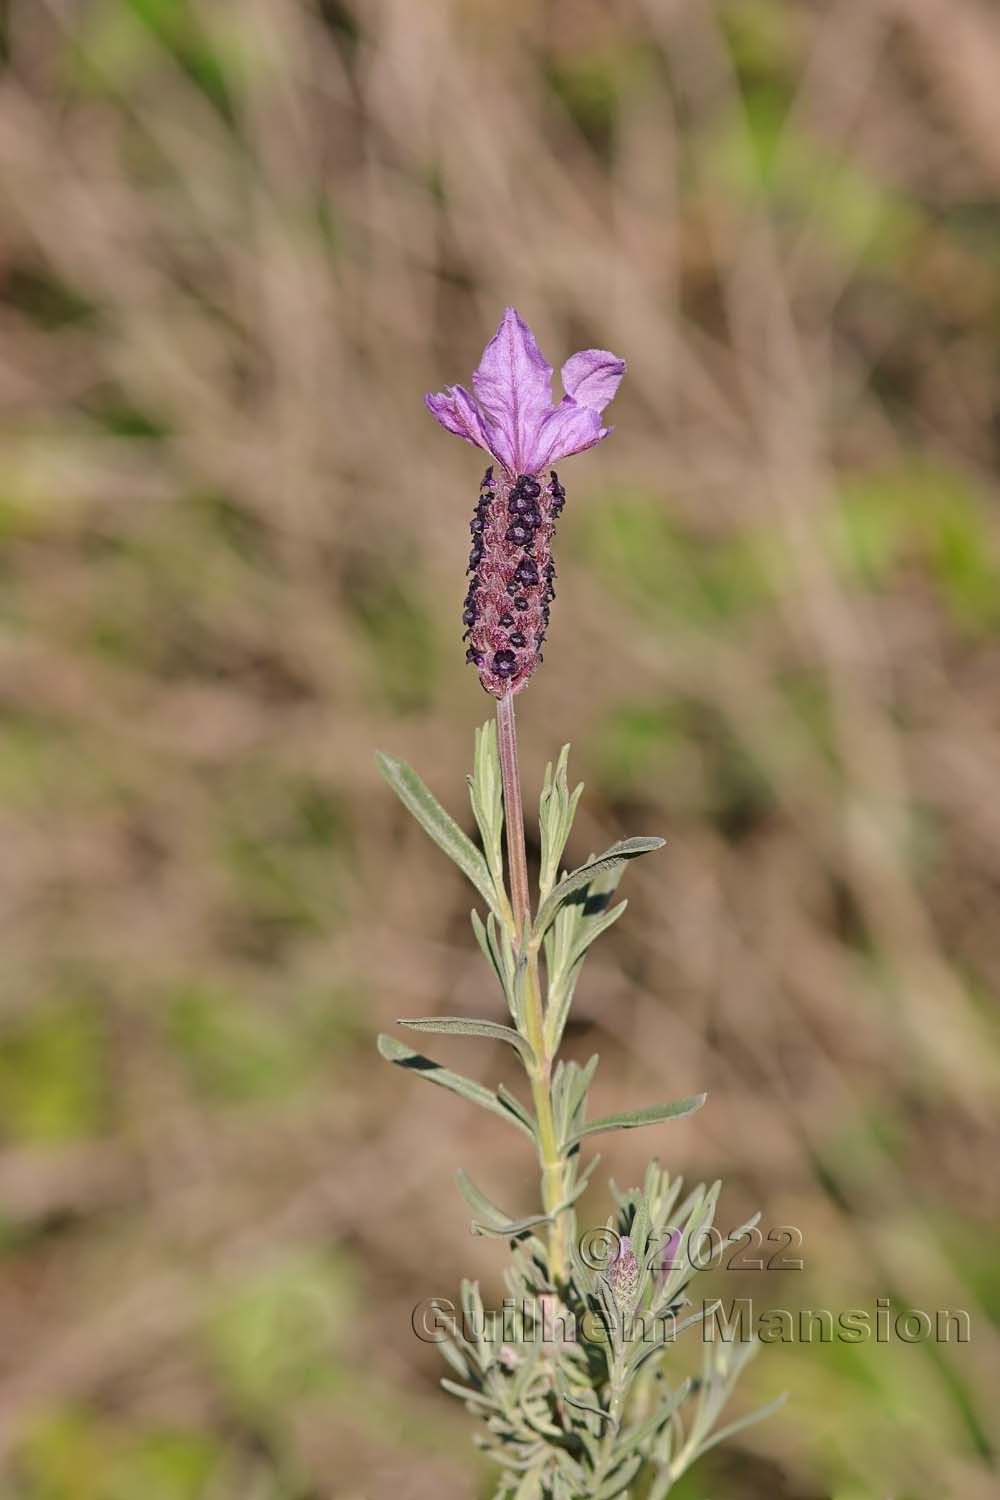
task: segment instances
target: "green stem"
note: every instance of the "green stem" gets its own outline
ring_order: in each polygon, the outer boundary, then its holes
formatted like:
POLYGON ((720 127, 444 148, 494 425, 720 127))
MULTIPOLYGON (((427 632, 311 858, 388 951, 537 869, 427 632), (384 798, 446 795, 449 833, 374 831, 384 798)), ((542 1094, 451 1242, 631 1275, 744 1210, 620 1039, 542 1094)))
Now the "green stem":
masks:
POLYGON ((526 919, 530 913, 530 904, 521 791, 520 784, 513 693, 497 700, 498 746, 501 768, 510 885, 515 929, 514 940, 516 947, 522 943, 526 919))
MULTIPOLYGON (((528 1071, 538 1130, 539 1158, 542 1171, 542 1202, 546 1213, 554 1217, 549 1229, 549 1268, 553 1282, 565 1280, 567 1258, 565 1240, 566 1214, 555 1214, 565 1197, 565 1165, 555 1124, 551 1091, 552 1059, 546 1048, 543 1005, 537 946, 528 942, 521 956, 525 966, 525 1032, 535 1058, 528 1071)), ((511 896, 515 926, 514 942, 519 949, 525 941, 530 907, 513 695, 509 694, 497 701, 498 744, 501 768, 511 896)))
POLYGON ((593 1478, 593 1487, 598 1488, 606 1476, 613 1457, 615 1441, 620 1430, 624 1401, 624 1391, 621 1373, 617 1358, 610 1372, 610 1385, 608 1417, 593 1478))
POLYGON ((526 1030, 537 1062, 529 1072, 538 1128, 540 1161, 542 1169, 542 1199, 545 1212, 553 1217, 549 1232, 549 1261, 551 1278, 558 1283, 566 1278, 565 1214, 556 1213, 565 1198, 565 1181, 564 1160, 557 1134, 551 1096, 551 1078, 552 1060, 545 1051, 543 1015, 537 950, 529 950, 526 980, 526 1030))

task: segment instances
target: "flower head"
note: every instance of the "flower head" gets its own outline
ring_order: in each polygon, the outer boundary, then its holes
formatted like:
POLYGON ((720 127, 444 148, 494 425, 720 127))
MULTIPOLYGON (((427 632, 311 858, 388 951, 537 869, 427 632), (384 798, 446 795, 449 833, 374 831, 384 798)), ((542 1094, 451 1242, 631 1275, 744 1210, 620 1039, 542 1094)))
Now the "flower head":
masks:
POLYGON ((532 333, 513 307, 507 309, 472 379, 474 395, 460 385, 424 397, 426 406, 446 430, 485 450, 493 460, 486 472, 471 527, 473 542, 469 568, 472 578, 463 617, 470 640, 466 659, 477 666, 484 687, 498 697, 521 690, 538 664, 554 592, 551 542, 555 522, 566 500, 555 469, 543 478, 547 466, 596 445, 612 430, 601 425, 601 413, 613 397, 625 370, 625 362, 605 350, 586 350, 573 355, 561 368, 565 397, 554 405, 551 391, 552 367, 544 360, 532 333))

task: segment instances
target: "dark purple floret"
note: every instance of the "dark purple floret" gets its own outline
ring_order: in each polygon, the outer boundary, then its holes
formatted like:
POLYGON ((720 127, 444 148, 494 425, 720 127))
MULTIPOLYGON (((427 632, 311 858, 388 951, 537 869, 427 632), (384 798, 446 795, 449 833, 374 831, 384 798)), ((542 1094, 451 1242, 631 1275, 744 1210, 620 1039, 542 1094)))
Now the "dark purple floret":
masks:
POLYGON ((505 535, 505 539, 516 543, 522 545, 531 540, 533 532, 531 527, 521 522, 515 522, 507 528, 505 535))
POLYGON ((511 632, 508 638, 511 646, 517 648, 523 648, 526 644, 526 637, 521 631, 511 632))
POLYGON ((508 678, 513 676, 517 669, 517 660, 514 652, 506 649, 501 649, 495 653, 492 662, 492 670, 497 677, 508 678))

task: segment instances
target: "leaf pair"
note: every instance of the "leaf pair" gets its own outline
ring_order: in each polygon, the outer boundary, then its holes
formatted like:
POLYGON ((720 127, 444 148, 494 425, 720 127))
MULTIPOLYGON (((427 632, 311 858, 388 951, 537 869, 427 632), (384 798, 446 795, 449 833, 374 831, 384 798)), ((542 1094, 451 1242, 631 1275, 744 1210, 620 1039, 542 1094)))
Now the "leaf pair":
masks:
MULTIPOLYGON (((534 1123, 527 1111, 503 1085, 494 1092, 414 1051, 387 1034, 379 1034, 378 1051, 387 1060, 410 1070, 516 1124, 534 1141, 536 1136, 534 1123)), ((686 1116, 702 1106, 707 1096, 703 1093, 682 1100, 602 1117, 590 1123, 577 1125, 563 1141, 563 1150, 569 1151, 586 1137, 617 1129, 629 1129, 686 1116)), ((505 1042, 516 1050, 528 1061, 531 1055, 527 1041, 511 1028, 492 1022, 456 1017, 434 1017, 400 1021, 413 1029, 442 1034, 479 1036, 505 1042)), ((587 1070, 576 1070, 585 1092, 597 1061, 596 1056, 587 1070)), ((575 1119, 583 1097, 572 1100, 567 1111, 570 1120, 575 1119)))

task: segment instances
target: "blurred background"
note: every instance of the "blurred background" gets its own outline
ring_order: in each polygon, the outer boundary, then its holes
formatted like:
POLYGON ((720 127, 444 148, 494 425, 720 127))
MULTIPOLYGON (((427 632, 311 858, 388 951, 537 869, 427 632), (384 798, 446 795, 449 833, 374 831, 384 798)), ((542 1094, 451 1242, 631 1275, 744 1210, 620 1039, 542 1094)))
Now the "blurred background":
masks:
MULTIPOLYGON (((723 1176, 722 1229, 760 1207, 765 1230, 801 1229, 803 1269, 716 1273, 703 1291, 767 1306, 968 1310, 970 1342, 785 1344, 765 1349, 742 1383, 748 1406, 790 1389, 783 1412, 714 1453, 677 1494, 731 1500, 995 1496, 1000 1362, 997 1161, 1000 783, 1000 15, 988 0, 8 0, 0 9, 0 704, 0 1492, 5 1500, 448 1500, 493 1493, 462 1408, 438 1390, 439 1355, 410 1332, 410 1308, 473 1274, 496 1302, 506 1247, 473 1238, 452 1175, 463 1165, 514 1214, 535 1205, 534 1164, 489 1118, 381 1063, 373 1039, 399 1015, 500 1012, 467 923, 471 893, 376 776, 376 747, 405 756, 465 825, 473 727, 492 711, 459 642, 470 516, 483 464, 423 411, 422 392, 467 379, 506 302, 515 302, 555 365, 590 343, 628 357, 612 439, 562 472, 570 496, 556 545, 560 584, 544 669, 518 703, 530 823, 544 765, 566 739, 587 789, 569 852, 574 861, 628 833, 664 834, 668 849, 628 871, 629 914, 597 947, 579 991, 569 1053, 602 1052, 595 1111, 710 1090, 707 1109, 685 1121, 613 1139, 583 1217, 604 1220, 607 1175, 637 1183, 650 1154, 693 1179, 723 1176)), ((443 1041, 431 1053, 495 1084, 508 1068, 488 1044, 443 1041)))

